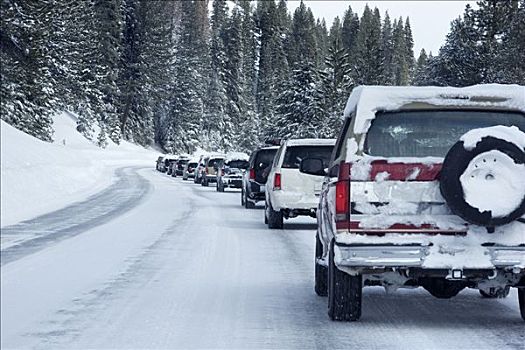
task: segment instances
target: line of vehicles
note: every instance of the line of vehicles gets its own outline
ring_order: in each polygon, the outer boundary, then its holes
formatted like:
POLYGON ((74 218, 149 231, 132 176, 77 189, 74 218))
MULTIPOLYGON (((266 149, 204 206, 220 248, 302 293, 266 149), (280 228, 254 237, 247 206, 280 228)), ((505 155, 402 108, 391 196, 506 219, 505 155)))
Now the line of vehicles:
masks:
POLYGON ((247 209, 255 207, 258 202, 264 202, 264 221, 270 229, 283 229, 284 220, 303 215, 317 218, 314 290, 320 296, 328 296, 328 316, 335 321, 357 321, 362 315, 362 289, 367 286, 382 286, 387 290, 422 287, 437 298, 452 298, 466 288, 478 289, 483 298, 500 298, 508 296, 511 287, 517 288, 521 317, 525 321, 525 86, 480 85, 465 88, 364 86, 353 89, 344 112, 344 125, 337 139, 292 139, 257 149, 251 155, 211 154, 195 159, 184 157, 157 160, 157 169, 174 174, 206 186, 214 182, 218 192, 230 188, 240 188, 240 203, 247 209))

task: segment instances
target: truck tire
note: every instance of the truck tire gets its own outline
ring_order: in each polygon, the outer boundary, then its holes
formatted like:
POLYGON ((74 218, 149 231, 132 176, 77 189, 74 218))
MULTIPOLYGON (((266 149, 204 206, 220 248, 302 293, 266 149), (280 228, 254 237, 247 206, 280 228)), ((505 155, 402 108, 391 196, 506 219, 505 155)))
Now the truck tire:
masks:
POLYGON ((208 181, 204 176, 203 179, 201 181, 201 186, 206 187, 208 187, 208 181))
POLYGON ((362 299, 362 275, 352 276, 338 269, 335 264, 334 259, 334 239, 330 245, 328 272, 328 314, 331 320, 336 321, 356 321, 361 317, 362 299))
MULTIPOLYGON (((492 210, 481 210, 469 204, 465 198, 465 194, 461 178, 468 169, 472 168, 471 163, 477 167, 472 161, 479 159, 485 162, 485 155, 487 155, 487 168, 488 170, 494 161, 495 167, 509 163, 513 163, 518 165, 525 164, 525 151, 521 149, 516 145, 508 141, 490 136, 486 136, 481 139, 473 149, 469 150, 465 149, 463 141, 457 142, 449 151, 444 160, 442 169, 440 173, 440 190, 442 195, 451 211, 465 220, 470 223, 481 226, 492 227, 507 224, 521 217, 525 214, 525 194, 521 200, 521 203, 517 203, 516 208, 507 213, 493 216, 492 210), (501 156, 498 164, 496 157, 489 156, 491 151, 498 151, 501 156)), ((509 182, 508 178, 499 176, 503 180, 509 182)), ((493 179, 496 176, 491 173, 485 176, 491 175, 493 179)))
POLYGON ((251 209, 255 208, 255 203, 254 203, 248 199, 247 192, 244 192, 244 207, 247 209, 251 209))
POLYGON ((522 319, 525 321, 525 289, 523 288, 518 288, 518 296, 520 311, 522 319))
POLYGON ((314 289, 317 295, 324 297, 328 295, 328 268, 325 266, 318 263, 318 259, 322 258, 323 251, 323 247, 317 232, 316 237, 315 262, 315 282, 314 289))
POLYGON ((502 289, 496 289, 492 288, 488 291, 487 292, 480 289, 479 290, 480 295, 484 298, 494 299, 495 298, 505 298, 509 295, 510 289, 508 285, 507 287, 506 287, 502 289))
POLYGON ((266 211, 267 215, 268 227, 270 229, 282 229, 283 227, 283 214, 281 210, 277 211, 273 210, 273 208, 270 201, 269 203, 268 201, 268 206, 266 211))

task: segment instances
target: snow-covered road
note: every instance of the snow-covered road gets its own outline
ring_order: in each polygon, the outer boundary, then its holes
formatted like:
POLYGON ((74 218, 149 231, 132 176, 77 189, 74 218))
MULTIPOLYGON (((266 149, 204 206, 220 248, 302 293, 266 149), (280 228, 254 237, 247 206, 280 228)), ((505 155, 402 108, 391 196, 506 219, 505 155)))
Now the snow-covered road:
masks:
MULTIPOLYGON (((524 324, 519 314, 515 290, 504 300, 482 300, 476 291, 465 291, 452 300, 437 300, 421 289, 386 294, 382 288, 365 288, 364 293, 363 316, 359 323, 336 323, 329 321, 326 311, 326 299, 316 296, 313 290, 313 260, 315 220, 297 219, 287 222, 284 230, 269 231, 264 224, 262 209, 248 210, 241 208, 239 192, 217 193, 213 187, 207 188, 167 176, 148 168, 123 170, 120 175, 129 181, 127 193, 134 201, 111 215, 106 191, 75 207, 70 217, 62 210, 33 222, 40 232, 56 230, 61 233, 58 240, 47 239, 36 250, 21 246, 18 255, 8 255, 1 268, 1 348, 6 348, 346 348, 424 349, 467 348, 480 349, 525 348, 524 324), (101 208, 99 226, 93 224, 90 210, 97 201, 101 208), (76 221, 75 211, 80 220, 87 220, 85 225, 76 226, 69 238, 63 228, 76 221), (65 226, 55 226, 57 216, 65 226)), ((2 261, 5 253, 15 248, 11 245, 2 249, 2 261)))

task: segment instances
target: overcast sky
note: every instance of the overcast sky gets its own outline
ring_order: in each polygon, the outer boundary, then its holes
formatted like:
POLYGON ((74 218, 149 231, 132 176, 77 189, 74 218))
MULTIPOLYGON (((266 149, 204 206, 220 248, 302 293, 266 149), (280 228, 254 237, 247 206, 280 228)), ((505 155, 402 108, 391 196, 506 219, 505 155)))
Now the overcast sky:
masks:
MULTIPOLYGON (((467 3, 471 3, 471 7, 475 5, 475 1, 370 1, 355 1, 304 0, 305 4, 311 8, 315 17, 325 18, 329 29, 335 16, 342 18, 346 9, 350 5, 353 11, 358 13, 360 17, 367 3, 372 8, 377 7, 380 11, 383 20, 385 11, 388 11, 391 19, 397 18, 401 16, 404 18, 409 17, 415 43, 414 50, 416 58, 423 47, 427 52, 431 51, 435 56, 443 43, 450 28, 450 22, 462 14, 467 3)), ((300 0, 288 0, 288 8, 291 13, 300 5, 300 0)))

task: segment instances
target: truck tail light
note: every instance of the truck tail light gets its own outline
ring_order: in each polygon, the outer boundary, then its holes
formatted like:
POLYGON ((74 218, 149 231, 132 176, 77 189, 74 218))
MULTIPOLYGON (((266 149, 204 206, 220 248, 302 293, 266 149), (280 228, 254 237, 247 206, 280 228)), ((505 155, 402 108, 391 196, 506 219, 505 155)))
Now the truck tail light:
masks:
POLYGON ((251 180, 255 180, 255 169, 253 168, 251 168, 249 174, 249 179, 251 180))
POLYGON ((205 170, 205 174, 208 175, 209 173, 208 167, 206 167, 205 170))
POLYGON ((350 201, 349 194, 349 183, 347 180, 337 181, 335 194, 336 198, 335 209, 335 219, 336 223, 341 221, 347 222, 349 219, 349 205, 350 201))
POLYGON ((281 190, 281 174, 279 173, 275 173, 274 178, 274 184, 273 189, 276 190, 281 190))
POLYGON ((335 215, 336 229, 349 229, 350 213, 350 170, 352 165, 351 163, 341 162, 339 166, 338 182, 336 183, 335 200, 335 215))

